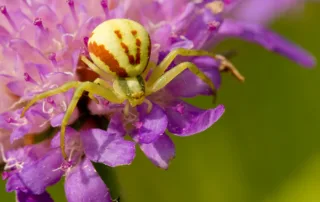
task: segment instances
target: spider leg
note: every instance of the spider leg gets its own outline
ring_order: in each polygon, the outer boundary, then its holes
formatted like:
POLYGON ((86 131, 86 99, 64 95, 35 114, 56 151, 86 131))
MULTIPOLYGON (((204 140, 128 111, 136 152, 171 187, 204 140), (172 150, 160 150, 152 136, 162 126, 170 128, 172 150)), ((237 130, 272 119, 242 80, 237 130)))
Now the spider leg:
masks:
POLYGON ((92 94, 96 94, 114 103, 121 103, 124 101, 119 99, 118 98, 110 89, 107 89, 95 83, 89 82, 83 82, 78 85, 78 86, 75 91, 72 99, 66 111, 62 121, 61 127, 60 138, 60 142, 62 154, 65 159, 67 158, 67 155, 65 151, 65 135, 66 127, 68 124, 69 119, 84 91, 90 92, 92 94))
POLYGON ((148 104, 147 105, 147 112, 150 113, 152 109, 153 105, 151 101, 147 99, 145 99, 144 103, 148 104))
POLYGON ((112 78, 108 73, 104 71, 100 68, 98 67, 93 63, 86 57, 82 55, 80 58, 82 62, 83 62, 93 71, 99 75, 106 80, 112 80, 112 78))
POLYGON ((76 81, 71 81, 59 87, 42 93, 37 95, 30 101, 28 103, 24 108, 21 114, 21 117, 24 117, 26 111, 35 103, 40 100, 57 94, 66 92, 67 91, 72 88, 74 88, 78 86, 80 82, 76 81))
POLYGON ((211 86, 209 87, 213 90, 213 94, 215 97, 215 90, 216 90, 213 83, 212 83, 211 79, 206 76, 196 65, 190 62, 185 62, 181 63, 171 69, 158 78, 155 82, 150 84, 150 86, 148 85, 147 93, 150 94, 159 90, 166 86, 167 84, 181 73, 186 69, 188 68, 189 70, 197 76, 208 85, 211 86))
POLYGON ((216 58, 221 61, 221 63, 219 67, 219 71, 222 72, 231 72, 232 75, 236 77, 239 81, 243 82, 245 79, 237 69, 231 62, 227 60, 225 56, 221 55, 216 55, 216 58))
POLYGON ((124 101, 120 99, 114 94, 114 92, 97 84, 90 82, 85 82, 73 81, 65 84, 59 87, 37 95, 26 105, 21 114, 21 118, 22 117, 24 116, 26 111, 35 103, 40 100, 53 95, 65 92, 72 88, 76 88, 72 100, 71 100, 63 118, 61 126, 60 141, 61 141, 60 145, 61 145, 62 154, 66 159, 67 157, 65 150, 65 134, 66 126, 68 125, 68 121, 78 102, 84 91, 88 91, 92 94, 96 94, 112 102, 117 103, 121 103, 124 101))
POLYGON ((150 70, 154 69, 156 66, 156 64, 151 61, 149 61, 149 63, 147 67, 144 71, 141 76, 146 80, 146 79, 148 76, 150 72, 150 70))
POLYGON ((239 80, 243 82, 244 78, 232 64, 230 61, 229 61, 224 57, 220 55, 216 55, 207 51, 199 50, 192 50, 180 48, 179 48, 170 52, 154 70, 149 80, 151 84, 155 82, 160 76, 164 74, 164 73, 168 67, 173 61, 177 56, 207 56, 212 58, 221 62, 220 67, 220 71, 229 71, 239 80))
MULTIPOLYGON (((100 78, 98 78, 96 79, 92 82, 102 86, 103 87, 108 89, 109 87, 109 89, 113 87, 109 84, 109 83, 104 80, 100 78)), ((99 103, 99 101, 94 97, 93 93, 89 92, 88 97, 97 103, 99 103)))

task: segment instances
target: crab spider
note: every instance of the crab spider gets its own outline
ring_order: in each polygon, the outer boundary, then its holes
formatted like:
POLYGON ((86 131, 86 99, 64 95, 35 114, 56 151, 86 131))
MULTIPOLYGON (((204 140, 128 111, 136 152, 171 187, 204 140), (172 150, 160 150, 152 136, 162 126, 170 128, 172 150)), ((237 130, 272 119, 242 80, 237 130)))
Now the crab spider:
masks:
POLYGON ((97 26, 92 32, 88 42, 88 48, 90 57, 93 62, 84 56, 80 56, 82 61, 92 70, 101 77, 92 82, 71 81, 57 88, 42 93, 35 96, 25 107, 21 115, 22 118, 26 111, 35 103, 40 100, 53 95, 65 92, 74 87, 75 91, 73 97, 66 111, 61 124, 60 142, 63 157, 68 158, 65 149, 65 132, 68 121, 80 98, 85 91, 89 93, 89 97, 95 100, 94 95, 98 95, 111 102, 116 103, 123 103, 127 101, 123 112, 128 115, 129 107, 134 107, 145 102, 149 105, 148 109, 152 110, 152 103, 146 99, 146 96, 156 92, 165 87, 168 83, 185 70, 188 69, 203 81, 210 86, 214 93, 216 90, 211 80, 194 64, 190 62, 183 62, 166 71, 169 66, 177 56, 208 56, 221 61, 220 71, 230 71, 240 80, 245 80, 232 64, 222 56, 212 54, 206 51, 199 50, 175 49, 166 56, 159 65, 155 66, 153 63, 149 63, 151 44, 149 35, 143 26, 136 22, 126 19, 113 19, 104 22, 97 26), (112 85, 105 81, 112 75, 113 81, 112 85), (153 69, 148 80, 145 79, 151 69, 153 69))

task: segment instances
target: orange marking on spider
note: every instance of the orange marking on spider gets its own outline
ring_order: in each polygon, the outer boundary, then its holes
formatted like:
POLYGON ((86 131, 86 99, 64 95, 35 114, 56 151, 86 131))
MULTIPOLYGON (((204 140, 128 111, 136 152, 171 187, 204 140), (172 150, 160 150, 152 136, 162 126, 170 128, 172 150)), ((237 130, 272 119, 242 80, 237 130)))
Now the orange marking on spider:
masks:
POLYGON ((120 31, 121 30, 115 30, 114 32, 120 40, 121 38, 122 40, 122 35, 120 31))
POLYGON ((109 51, 105 49, 104 45, 99 45, 95 42, 91 42, 90 44, 89 42, 88 48, 89 52, 93 54, 97 57, 100 58, 101 61, 109 67, 111 71, 116 73, 118 76, 122 77, 126 77, 127 75, 127 73, 125 69, 121 67, 120 67, 119 63, 115 58, 109 51))

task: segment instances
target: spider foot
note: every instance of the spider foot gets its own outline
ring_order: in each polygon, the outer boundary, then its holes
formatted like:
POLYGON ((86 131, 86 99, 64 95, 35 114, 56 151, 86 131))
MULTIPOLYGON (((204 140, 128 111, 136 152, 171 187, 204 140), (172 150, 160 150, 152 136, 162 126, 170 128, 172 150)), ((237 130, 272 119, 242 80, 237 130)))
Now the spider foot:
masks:
POLYGON ((91 92, 90 94, 89 92, 88 97, 92 100, 97 104, 99 104, 99 100, 95 97, 94 96, 91 92))
POLYGON ((147 113, 150 113, 152 110, 153 105, 151 101, 147 99, 144 101, 147 105, 147 113))
POLYGON ((222 72, 231 72, 233 76, 235 76, 239 81, 244 82, 245 79, 237 69, 226 57, 221 55, 218 55, 217 54, 216 59, 220 60, 220 64, 219 71, 222 72))

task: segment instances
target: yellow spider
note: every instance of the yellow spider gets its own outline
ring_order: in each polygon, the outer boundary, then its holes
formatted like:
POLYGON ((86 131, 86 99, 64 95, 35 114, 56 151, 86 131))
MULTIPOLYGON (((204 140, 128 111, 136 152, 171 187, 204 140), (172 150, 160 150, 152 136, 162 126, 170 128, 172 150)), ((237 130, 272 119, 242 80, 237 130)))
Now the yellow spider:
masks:
POLYGON ((143 103, 147 103, 149 111, 153 108, 150 101, 146 99, 146 96, 158 91, 164 87, 172 80, 187 68, 207 84, 215 93, 215 88, 211 80, 203 73, 198 69, 196 65, 190 62, 182 62, 166 72, 165 72, 168 67, 177 56, 208 56, 221 61, 220 71, 230 71, 240 80, 244 79, 231 63, 222 56, 212 54, 206 51, 198 50, 190 50, 178 48, 169 53, 158 66, 151 68, 156 65, 149 64, 151 45, 149 34, 142 25, 134 21, 126 19, 112 19, 104 22, 97 26, 92 32, 88 42, 88 50, 93 63, 83 55, 80 59, 92 70, 97 73, 100 77, 93 82, 85 81, 87 82, 73 81, 69 82, 59 87, 37 95, 26 105, 21 115, 22 118, 25 113, 33 104, 42 99, 56 94, 65 92, 74 87, 75 91, 61 124, 60 142, 63 157, 68 158, 65 149, 65 132, 68 121, 78 102, 84 91, 89 92, 90 99, 95 99, 93 95, 98 95, 113 103, 122 103, 127 100, 124 111, 127 115, 130 105, 134 107, 143 103), (146 82, 146 77, 151 69, 152 69, 152 74, 146 82), (110 85, 106 80, 110 80, 110 74, 114 85, 110 85))

